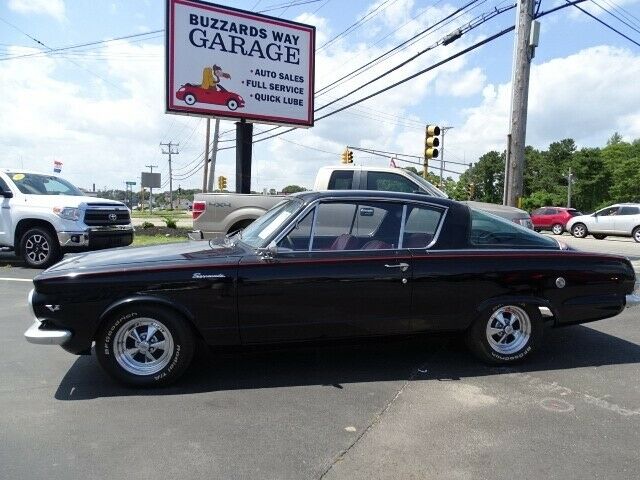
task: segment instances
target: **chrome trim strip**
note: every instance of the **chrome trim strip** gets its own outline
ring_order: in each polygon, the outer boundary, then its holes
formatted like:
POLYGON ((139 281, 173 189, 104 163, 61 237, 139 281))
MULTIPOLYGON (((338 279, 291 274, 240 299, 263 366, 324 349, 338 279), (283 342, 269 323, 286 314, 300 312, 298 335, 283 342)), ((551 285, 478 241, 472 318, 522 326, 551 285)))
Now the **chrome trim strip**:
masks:
POLYGON ((40 330, 41 322, 36 319, 29 329, 24 334, 25 339, 30 343, 44 345, 62 345, 71 338, 72 335, 70 331, 66 330, 40 330))
POLYGON ((407 205, 408 204, 404 203, 403 206, 401 222, 400 232, 398 244, 398 249, 402 249, 403 245, 403 240, 405 228, 407 205))
MULTIPOLYGON (((316 225, 317 213, 318 209, 314 207, 313 212, 312 226, 310 232, 310 238, 308 251, 310 252, 312 251, 313 241, 315 233, 316 225)), ((291 231, 290 229, 289 232, 291 231)))
POLYGON ((36 318, 36 315, 33 306, 33 296, 35 292, 35 288, 32 288, 29 293, 28 296, 28 303, 29 307, 32 317, 36 318))

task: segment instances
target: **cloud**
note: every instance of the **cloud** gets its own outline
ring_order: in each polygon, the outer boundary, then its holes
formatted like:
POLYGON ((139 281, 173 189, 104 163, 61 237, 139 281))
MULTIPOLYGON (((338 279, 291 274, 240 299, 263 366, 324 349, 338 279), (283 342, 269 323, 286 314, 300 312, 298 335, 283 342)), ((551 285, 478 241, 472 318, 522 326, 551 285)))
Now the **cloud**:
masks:
MULTIPOLYGON (((629 50, 602 45, 582 50, 566 57, 554 59, 540 65, 533 65, 531 72, 527 132, 527 144, 545 148, 550 142, 569 137, 574 138, 580 146, 602 145, 616 129, 629 139, 640 137, 640 114, 637 109, 640 104, 640 90, 636 87, 640 72, 640 56, 629 50)), ((450 133, 451 142, 473 158, 491 149, 501 150, 505 149, 511 91, 510 83, 485 86, 481 103, 465 110, 463 126, 450 133)))
POLYGON ((32 14, 32 13, 52 16, 54 18, 59 21, 65 20, 65 4, 63 0, 9 0, 8 5, 9 9, 22 14, 32 14))
POLYGON ((474 95, 482 91, 486 82, 486 76, 480 68, 476 67, 461 74, 449 74, 439 77, 436 83, 436 92, 440 95, 449 95, 457 97, 465 97, 474 95))

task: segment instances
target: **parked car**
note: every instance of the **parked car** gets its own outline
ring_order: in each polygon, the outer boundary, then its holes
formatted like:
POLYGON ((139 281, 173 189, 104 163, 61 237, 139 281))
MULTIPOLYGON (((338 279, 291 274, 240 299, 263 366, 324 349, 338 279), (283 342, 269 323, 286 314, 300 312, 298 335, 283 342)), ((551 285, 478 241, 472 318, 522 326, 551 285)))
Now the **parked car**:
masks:
POLYGON ((194 105, 196 102, 220 105, 226 105, 229 110, 234 111, 245 106, 245 101, 239 94, 228 91, 222 87, 204 89, 197 85, 187 83, 181 86, 176 93, 176 98, 183 101, 188 105, 194 105))
POLYGON ((567 222, 572 218, 576 216, 582 215, 582 213, 573 208, 559 207, 543 207, 536 210, 531 213, 531 218, 535 231, 550 230, 556 235, 560 235, 565 231, 567 222))
POLYGON ((89 354, 93 341, 99 363, 117 380, 134 385, 165 385, 177 379, 191 363, 197 338, 211 345, 258 344, 369 336, 403 335, 434 331, 460 331, 477 357, 492 364, 508 364, 524 359, 542 343, 543 325, 562 326, 611 317, 640 302, 634 271, 627 258, 568 250, 561 243, 500 218, 454 201, 417 194, 336 191, 299 193, 287 198, 235 236, 223 239, 101 252, 71 257, 35 277, 29 301, 36 322, 24 334, 31 343, 57 344, 74 354, 89 354))
MULTIPOLYGON (((282 195, 267 195, 224 193, 204 193, 195 195, 193 211, 194 230, 199 231, 204 238, 211 238, 231 233, 244 228, 286 197, 282 195)), ((395 191, 411 193, 420 192, 430 196, 448 198, 447 194, 443 192, 423 178, 410 171, 399 168, 350 166, 349 165, 321 167, 317 174, 314 186, 315 191, 339 190, 395 191)), ((472 207, 492 213, 529 228, 533 228, 529 214, 525 211, 513 207, 481 202, 466 202, 472 207)))
POLYGON ((636 203, 624 203, 610 206, 602 209, 592 214, 573 217, 567 224, 567 229, 571 232, 574 237, 583 238, 591 234, 597 239, 603 239, 607 236, 615 236, 632 237, 636 242, 640 243, 640 204, 636 203))
POLYGON ((122 202, 86 196, 77 188, 59 176, 16 169, 4 169, 0 170, 0 246, 13 251, 24 260, 30 268, 45 268, 60 260, 64 253, 92 250, 129 245, 133 242, 134 231, 130 217, 130 211, 122 202))

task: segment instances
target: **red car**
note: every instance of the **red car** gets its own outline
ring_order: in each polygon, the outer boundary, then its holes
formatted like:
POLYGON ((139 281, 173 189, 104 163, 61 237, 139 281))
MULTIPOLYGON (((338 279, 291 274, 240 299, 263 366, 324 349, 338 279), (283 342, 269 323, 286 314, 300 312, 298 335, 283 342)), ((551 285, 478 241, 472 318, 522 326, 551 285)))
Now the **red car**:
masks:
POLYGON ((193 105, 197 102, 220 105, 226 105, 229 110, 234 111, 245 106, 244 100, 240 95, 228 91, 219 85, 217 88, 204 89, 197 85, 187 83, 181 86, 176 93, 177 99, 182 100, 188 105, 193 105))
POLYGON ((550 230, 557 235, 561 235, 565 230, 567 222, 573 217, 582 214, 575 209, 562 207, 542 207, 532 212, 531 217, 535 231, 550 230))

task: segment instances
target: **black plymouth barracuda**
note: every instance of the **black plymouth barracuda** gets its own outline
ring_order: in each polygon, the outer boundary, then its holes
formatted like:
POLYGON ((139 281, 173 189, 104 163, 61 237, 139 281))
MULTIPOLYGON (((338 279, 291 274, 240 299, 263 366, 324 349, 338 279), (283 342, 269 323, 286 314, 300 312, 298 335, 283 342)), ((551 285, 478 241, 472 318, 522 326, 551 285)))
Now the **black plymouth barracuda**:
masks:
POLYGON ((197 340, 212 345, 238 345, 442 331, 464 331, 470 349, 484 361, 502 365, 526 358, 541 342, 544 325, 559 326, 587 322, 614 316, 639 300, 633 267, 626 258, 569 250, 555 240, 457 202, 417 194, 350 192, 312 192, 295 195, 280 203, 240 233, 225 239, 90 253, 69 258, 36 276, 29 301, 36 323, 24 333, 30 343, 57 344, 73 354, 89 354, 94 341, 98 361, 114 378, 132 385, 165 385, 177 379, 189 366, 197 340))

